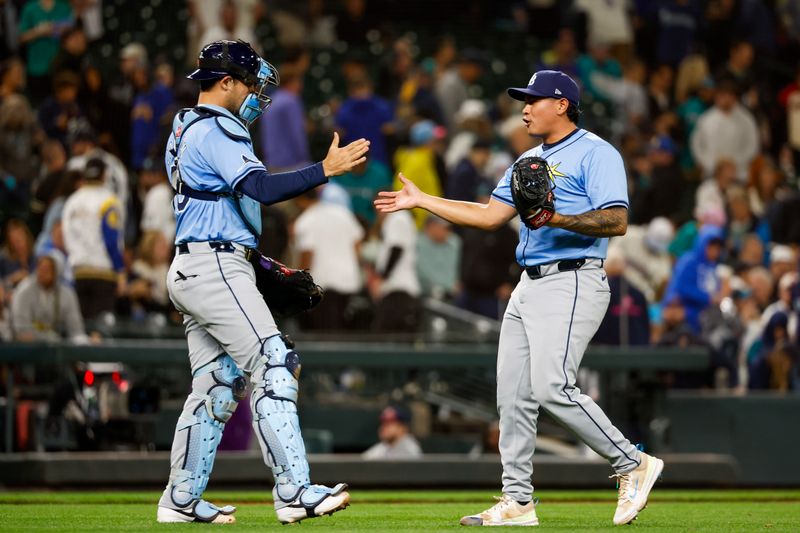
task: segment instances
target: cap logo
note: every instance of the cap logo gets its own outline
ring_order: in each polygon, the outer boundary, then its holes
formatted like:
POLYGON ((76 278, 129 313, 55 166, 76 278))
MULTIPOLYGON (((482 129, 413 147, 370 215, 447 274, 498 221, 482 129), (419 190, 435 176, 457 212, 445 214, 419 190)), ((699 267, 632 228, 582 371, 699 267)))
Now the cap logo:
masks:
POLYGON ((528 85, 534 85, 537 75, 537 73, 534 73, 530 79, 528 85))
POLYGON ((554 91, 555 94, 559 95, 563 94, 562 93, 557 87, 554 91))

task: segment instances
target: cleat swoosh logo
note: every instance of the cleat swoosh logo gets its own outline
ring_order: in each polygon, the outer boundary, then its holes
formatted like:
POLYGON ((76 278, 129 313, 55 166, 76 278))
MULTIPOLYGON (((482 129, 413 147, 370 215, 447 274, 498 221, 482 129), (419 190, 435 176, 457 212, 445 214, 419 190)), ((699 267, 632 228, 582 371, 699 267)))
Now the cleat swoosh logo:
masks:
POLYGON ((637 479, 634 486, 632 491, 629 490, 628 495, 628 496, 630 500, 634 500, 638 494, 639 490, 638 491, 639 480, 637 479))

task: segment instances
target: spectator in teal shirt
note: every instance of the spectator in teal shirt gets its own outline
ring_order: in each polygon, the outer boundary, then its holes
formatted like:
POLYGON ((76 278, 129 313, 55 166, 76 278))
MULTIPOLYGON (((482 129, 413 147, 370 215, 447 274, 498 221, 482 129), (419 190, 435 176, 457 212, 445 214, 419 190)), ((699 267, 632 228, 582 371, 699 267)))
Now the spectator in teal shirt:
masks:
POLYGON ((607 101, 602 92, 597 89, 592 81, 592 76, 596 71, 609 77, 618 79, 622 78, 622 69, 620 63, 610 55, 609 47, 601 43, 593 43, 588 46, 588 53, 580 56, 577 61, 577 68, 584 91, 592 96, 596 100, 607 101))
POLYGON ((343 187, 350 195, 353 213, 370 227, 375 223, 376 217, 373 201, 379 191, 390 189, 392 184, 392 176, 388 167, 382 163, 367 156, 367 161, 354 167, 352 171, 330 179, 331 181, 343 187))
POLYGON ((71 6, 62 0, 30 0, 22 9, 20 20, 20 43, 27 45, 27 62, 28 84, 32 100, 37 104, 50 92, 50 69, 52 61, 59 51, 59 36, 73 23, 71 6))

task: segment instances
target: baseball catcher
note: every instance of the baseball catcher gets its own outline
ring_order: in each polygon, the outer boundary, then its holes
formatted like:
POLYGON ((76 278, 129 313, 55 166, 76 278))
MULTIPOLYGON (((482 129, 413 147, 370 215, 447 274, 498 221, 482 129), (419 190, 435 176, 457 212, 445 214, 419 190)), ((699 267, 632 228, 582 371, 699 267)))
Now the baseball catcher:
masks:
POLYGON ((274 315, 288 315, 310 308, 321 300, 321 291, 307 272, 292 270, 253 251, 261 234, 261 207, 296 197, 366 161, 369 140, 361 139, 340 148, 336 132, 326 157, 321 162, 289 172, 270 173, 254 153, 249 128, 271 104, 267 86, 280 84, 277 70, 244 41, 220 40, 205 45, 200 53, 196 69, 188 76, 199 83, 198 105, 177 112, 165 152, 165 163, 175 195, 172 205, 176 216, 176 251, 167 280, 171 300, 184 317, 192 374, 192 390, 177 421, 170 459, 170 478, 158 504, 156 520, 163 523, 190 522, 235 523, 233 505, 218 506, 202 498, 213 471, 216 453, 226 425, 240 403, 249 396, 254 428, 264 459, 276 482, 271 495, 278 522, 291 523, 346 509, 351 498, 344 483, 327 486, 312 483, 297 410, 299 390, 300 356, 276 325, 274 315), (252 386, 252 394, 246 394, 248 378, 252 386))
POLYGON ((534 230, 538 229, 547 223, 552 217, 555 210, 554 203, 555 203, 554 184, 547 161, 540 157, 523 157, 513 165, 511 179, 511 192, 515 207, 525 225, 534 230))

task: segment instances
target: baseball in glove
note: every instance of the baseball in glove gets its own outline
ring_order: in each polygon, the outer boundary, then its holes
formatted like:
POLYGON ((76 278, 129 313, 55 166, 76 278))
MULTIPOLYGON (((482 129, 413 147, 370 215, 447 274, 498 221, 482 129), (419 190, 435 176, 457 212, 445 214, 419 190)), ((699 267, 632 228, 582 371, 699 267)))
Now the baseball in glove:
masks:
POLYGON ((524 224, 531 229, 536 230, 546 224, 552 217, 555 211, 554 181, 546 161, 539 157, 526 157, 519 160, 513 165, 511 179, 511 190, 514 204, 524 224))
POLYGON ((288 317, 311 309, 320 303, 324 294, 323 289, 315 283, 310 273, 304 270, 292 269, 275 260, 265 256, 256 250, 251 250, 250 261, 254 267, 257 287, 273 315, 277 317, 288 317))

